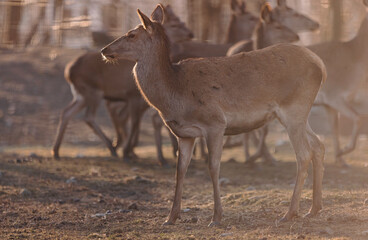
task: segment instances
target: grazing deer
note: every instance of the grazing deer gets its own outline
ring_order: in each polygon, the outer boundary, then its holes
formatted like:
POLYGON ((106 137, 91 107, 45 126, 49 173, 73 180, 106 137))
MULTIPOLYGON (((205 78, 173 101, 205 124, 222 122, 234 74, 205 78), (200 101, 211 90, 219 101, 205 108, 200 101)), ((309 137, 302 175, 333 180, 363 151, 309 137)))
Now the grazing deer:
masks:
MULTIPOLYGON (((132 148, 138 140, 139 125, 142 114, 148 107, 136 87, 131 73, 135 62, 125 60, 121 60, 115 65, 107 64, 103 61, 99 52, 93 52, 84 54, 68 64, 65 69, 65 78, 70 85, 74 97, 71 103, 62 112, 58 128, 56 140, 53 149, 53 154, 55 158, 59 158, 59 149, 69 120, 77 113, 86 108, 85 121, 104 142, 110 151, 112 156, 116 156, 116 151, 111 142, 95 122, 95 114, 98 107, 103 98, 110 99, 119 99, 128 103, 120 112, 128 111, 124 116, 118 117, 117 106, 107 101, 107 106, 115 127, 118 136, 117 147, 122 141, 121 136, 125 134, 124 131, 122 121, 126 122, 127 116, 131 116, 131 130, 129 133, 123 150, 125 159, 132 155, 132 148)), ((187 40, 193 37, 192 32, 186 28, 184 24, 174 15, 169 6, 165 8, 167 11, 164 28, 170 39, 177 41, 187 40)), ((166 164, 165 159, 160 159, 160 164, 166 164)))
POLYGON ((247 53, 243 53, 228 57, 190 59, 174 64, 170 61, 169 42, 162 25, 164 21, 163 7, 159 4, 151 15, 151 19, 138 10, 138 14, 142 23, 101 50, 102 55, 109 61, 124 58, 137 62, 133 71, 138 88, 148 103, 156 109, 169 128, 178 138, 179 149, 176 178, 176 189, 172 209, 165 224, 173 224, 179 216, 180 212, 184 177, 191 159, 195 138, 200 137, 206 138, 209 155, 209 168, 214 190, 214 213, 210 227, 219 224, 222 217, 219 183, 219 174, 223 140, 223 135, 232 135, 253 130, 276 118, 285 126, 295 151, 297 160, 297 178, 289 210, 281 220, 289 220, 298 214, 300 198, 309 163, 313 160, 313 195, 312 208, 307 216, 312 216, 318 213, 322 207, 322 187, 324 147, 307 123, 308 115, 322 83, 326 78, 325 66, 318 56, 304 47, 287 44, 282 44, 247 53))

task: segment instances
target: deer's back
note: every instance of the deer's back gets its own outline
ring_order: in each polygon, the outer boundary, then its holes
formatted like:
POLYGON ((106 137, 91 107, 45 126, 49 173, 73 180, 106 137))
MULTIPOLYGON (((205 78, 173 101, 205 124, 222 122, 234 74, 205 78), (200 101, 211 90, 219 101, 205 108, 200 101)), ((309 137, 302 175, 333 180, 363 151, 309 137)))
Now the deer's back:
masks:
POLYGON ((255 106, 265 102, 281 104, 285 101, 289 101, 296 93, 304 94, 317 93, 320 87, 325 71, 322 61, 313 53, 306 48, 289 44, 282 44, 255 51, 248 53, 242 53, 229 57, 202 59, 190 59, 179 63, 179 70, 178 70, 180 90, 190 98, 191 94, 198 102, 207 103, 219 104, 223 106, 232 106, 239 109, 244 108, 244 103, 255 106))
POLYGON ((231 44, 215 44, 203 42, 187 41, 189 42, 183 42, 174 44, 171 48, 171 53, 173 61, 174 62, 176 62, 183 59, 191 58, 212 57, 216 57, 225 56, 227 51, 231 46, 231 44))
POLYGON ((356 49, 353 42, 348 42, 344 43, 340 42, 328 42, 307 47, 319 56, 323 61, 325 63, 328 74, 328 79, 321 89, 321 92, 331 97, 339 97, 343 96, 347 97, 357 90, 360 84, 355 84, 366 78, 367 74, 367 68, 365 65, 367 60, 366 57, 365 49, 356 49))
POLYGON ((73 85, 77 92, 78 92, 82 95, 90 94, 95 91, 101 91, 106 96, 113 98, 127 98, 131 95, 135 95, 139 94, 136 88, 132 74, 133 62, 126 60, 120 60, 116 63, 106 63, 102 58, 99 52, 90 52, 82 55, 68 64, 65 70, 65 77, 68 82, 73 85))

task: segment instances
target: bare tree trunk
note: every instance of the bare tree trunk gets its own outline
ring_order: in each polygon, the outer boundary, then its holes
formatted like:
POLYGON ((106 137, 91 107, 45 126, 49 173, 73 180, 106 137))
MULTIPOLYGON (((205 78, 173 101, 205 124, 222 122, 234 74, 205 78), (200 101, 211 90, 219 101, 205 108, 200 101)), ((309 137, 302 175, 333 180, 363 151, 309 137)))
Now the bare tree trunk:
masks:
POLYGON ((25 47, 29 46, 39 30, 40 26, 44 21, 45 17, 46 9, 44 6, 39 7, 41 8, 38 16, 32 24, 31 30, 30 31, 26 37, 24 43, 24 47, 25 47))
POLYGON ((188 18, 187 20, 188 26, 193 32, 196 37, 200 37, 198 34, 198 22, 200 18, 199 17, 197 13, 197 6, 198 0, 188 0, 187 3, 188 14, 188 18))
POLYGON ((19 43, 19 35, 18 30, 20 23, 21 18, 22 8, 21 6, 15 6, 9 5, 11 6, 6 6, 7 10, 7 17, 6 21, 7 31, 5 38, 5 42, 16 45, 19 43))

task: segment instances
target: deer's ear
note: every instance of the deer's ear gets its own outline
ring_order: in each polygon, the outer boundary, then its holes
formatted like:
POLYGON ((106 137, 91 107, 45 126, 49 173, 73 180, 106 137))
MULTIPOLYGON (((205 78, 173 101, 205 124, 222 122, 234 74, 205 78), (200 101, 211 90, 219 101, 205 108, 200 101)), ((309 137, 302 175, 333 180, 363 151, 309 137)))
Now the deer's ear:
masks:
POLYGON ((147 30, 151 28, 152 27, 152 23, 150 19, 138 9, 137 12, 141 22, 144 28, 145 29, 147 30))
POLYGON ((267 3, 263 5, 261 12, 261 20, 262 20, 267 23, 273 22, 272 21, 272 9, 270 5, 270 4, 267 3))
POLYGON ((164 7, 160 4, 159 3, 153 12, 152 11, 151 18, 152 20, 161 24, 163 24, 164 20, 164 15, 165 17, 164 11, 164 7))

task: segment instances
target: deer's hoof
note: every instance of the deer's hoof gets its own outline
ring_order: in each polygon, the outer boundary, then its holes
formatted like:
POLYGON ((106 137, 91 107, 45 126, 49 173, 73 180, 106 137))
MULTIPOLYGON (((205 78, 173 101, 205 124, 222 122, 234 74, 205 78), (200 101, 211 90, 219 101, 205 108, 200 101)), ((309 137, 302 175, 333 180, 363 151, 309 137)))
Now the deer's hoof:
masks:
POLYGON ((269 166, 276 166, 278 161, 278 160, 272 157, 273 158, 268 158, 264 159, 263 164, 269 166))
POLYGON ((111 156, 114 157, 118 157, 118 155, 114 150, 112 153, 111 151, 111 156))
POLYGON ((305 216, 304 214, 304 218, 310 218, 314 217, 319 213, 322 208, 314 209, 312 208, 305 216))
POLYGON ((52 151, 53 157, 54 159, 59 160, 60 158, 59 153, 55 151, 52 151))
POLYGON ((220 225, 220 222, 216 221, 212 221, 208 226, 209 227, 216 227, 220 225))
POLYGON ((162 168, 166 169, 170 169, 171 167, 167 162, 166 163, 162 163, 160 164, 162 168))
POLYGON ((345 168, 350 168, 350 165, 346 163, 344 159, 340 158, 336 159, 336 164, 338 167, 345 168))
POLYGON ((127 163, 131 163, 131 158, 128 156, 124 156, 123 158, 123 162, 127 163))
POLYGON ((174 222, 168 220, 166 221, 161 225, 165 226, 169 226, 174 225, 174 222))
POLYGON ((297 217, 299 215, 296 213, 291 213, 289 212, 285 214, 278 222, 278 224, 280 224, 288 222, 297 217))

